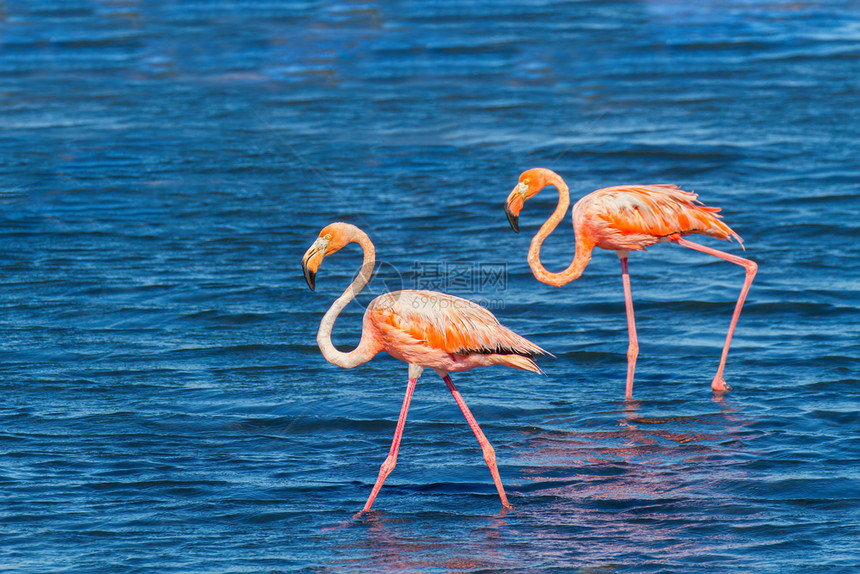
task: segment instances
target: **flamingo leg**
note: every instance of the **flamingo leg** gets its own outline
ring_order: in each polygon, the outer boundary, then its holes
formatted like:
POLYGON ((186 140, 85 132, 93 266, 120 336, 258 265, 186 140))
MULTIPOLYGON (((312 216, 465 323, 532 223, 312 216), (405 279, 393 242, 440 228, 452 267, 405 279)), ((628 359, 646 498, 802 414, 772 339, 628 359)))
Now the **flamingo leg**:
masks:
POLYGON ((744 283, 735 308, 724 346, 718 370, 712 382, 712 389, 717 392, 723 392, 731 390, 724 380, 723 375, 731 340, 746 297, 758 268, 757 264, 753 261, 714 249, 678 237, 672 239, 675 243, 688 248, 715 256, 741 266, 746 270, 744 283))
POLYGON ((636 330, 631 288, 628 267, 628 258, 626 254, 622 255, 619 251, 619 255, 622 272, 622 279, 625 298, 627 320, 629 339, 629 344, 627 356, 628 360, 628 364, 625 399, 628 401, 632 400, 633 382, 636 362, 639 348, 636 330))
POLYGON ((484 459, 492 475, 499 495, 504 508, 511 508, 506 496, 500 477, 496 462, 495 452, 492 446, 483 433, 459 392, 453 383, 448 373, 443 378, 448 388, 464 415, 469 425, 476 437, 482 449, 484 459))
POLYGON ((417 378, 409 378, 408 384, 389 454, 381 466, 378 477, 370 495, 363 509, 359 514, 370 510, 374 501, 384 482, 388 476, 395 467, 399 448, 412 395, 416 386, 417 378))

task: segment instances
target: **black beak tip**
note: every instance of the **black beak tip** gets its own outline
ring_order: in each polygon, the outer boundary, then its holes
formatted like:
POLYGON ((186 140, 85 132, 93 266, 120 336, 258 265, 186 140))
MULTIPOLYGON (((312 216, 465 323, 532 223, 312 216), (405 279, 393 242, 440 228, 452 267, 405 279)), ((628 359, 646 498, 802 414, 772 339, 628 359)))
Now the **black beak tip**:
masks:
POLYGON ((518 216, 513 214, 510 210, 507 202, 506 201, 504 208, 507 218, 512 228, 515 233, 519 233, 518 216))
POLYGON ((313 291, 315 290, 315 275, 317 274, 309 269, 303 264, 302 266, 303 270, 303 273, 309 288, 313 291))

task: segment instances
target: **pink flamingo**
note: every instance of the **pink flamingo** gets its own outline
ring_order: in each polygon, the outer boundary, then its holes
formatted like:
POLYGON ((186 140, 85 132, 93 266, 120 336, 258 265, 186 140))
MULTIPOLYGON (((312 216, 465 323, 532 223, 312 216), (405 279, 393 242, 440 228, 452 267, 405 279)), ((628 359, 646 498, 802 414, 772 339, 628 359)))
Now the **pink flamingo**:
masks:
POLYGON ((632 400, 633 379, 638 348, 627 259, 630 251, 642 250, 659 242, 670 242, 718 257, 744 267, 746 271, 745 281, 736 305, 716 375, 712 382, 712 389, 720 393, 730 390, 723 377, 729 346, 745 299, 757 270, 756 262, 720 251, 683 239, 684 235, 699 234, 726 240, 735 239, 742 245, 742 239, 719 218, 719 208, 705 206, 698 202, 696 194, 684 191, 673 185, 629 185, 600 189, 581 198, 573 207, 572 216, 576 242, 574 259, 567 269, 559 273, 548 272, 540 261, 540 249, 544 241, 562 220, 570 203, 568 187, 560 176, 549 169, 535 168, 521 173, 518 184, 506 199, 505 210, 513 230, 518 233, 518 217, 524 203, 548 185, 554 185, 560 194, 557 207, 532 240, 528 255, 528 262, 536 278, 549 285, 562 286, 580 277, 589 261, 594 247, 615 251, 620 259, 629 337, 626 400, 632 400))
POLYGON ((438 292, 409 290, 391 292, 375 298, 368 306, 364 314, 362 336, 357 348, 347 353, 338 351, 331 342, 331 332, 337 316, 370 280, 375 264, 375 249, 367 235, 357 227, 346 223, 333 223, 322 230, 316 240, 303 256, 302 267, 309 287, 314 290, 316 273, 323 259, 352 242, 358 243, 364 250, 364 261, 358 276, 332 305, 321 321, 317 341, 325 360, 348 369, 364 363, 383 350, 408 364, 408 384, 389 454, 382 465, 376 482, 362 512, 369 511, 386 478, 394 468, 409 406, 416 383, 425 368, 432 368, 445 382, 479 442, 503 506, 510 508, 499 474, 493 449, 448 374, 468 370, 478 366, 502 365, 538 373, 542 372, 533 360, 536 355, 549 353, 501 325, 491 312, 470 301, 438 292))

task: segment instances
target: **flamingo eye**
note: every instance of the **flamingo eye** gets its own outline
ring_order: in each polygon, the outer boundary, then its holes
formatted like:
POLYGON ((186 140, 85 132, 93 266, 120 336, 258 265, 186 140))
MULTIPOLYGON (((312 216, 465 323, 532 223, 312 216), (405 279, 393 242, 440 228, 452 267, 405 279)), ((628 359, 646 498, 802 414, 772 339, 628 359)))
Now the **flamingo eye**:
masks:
POLYGON ((332 235, 330 234, 326 234, 323 238, 324 240, 329 241, 332 239, 332 235))

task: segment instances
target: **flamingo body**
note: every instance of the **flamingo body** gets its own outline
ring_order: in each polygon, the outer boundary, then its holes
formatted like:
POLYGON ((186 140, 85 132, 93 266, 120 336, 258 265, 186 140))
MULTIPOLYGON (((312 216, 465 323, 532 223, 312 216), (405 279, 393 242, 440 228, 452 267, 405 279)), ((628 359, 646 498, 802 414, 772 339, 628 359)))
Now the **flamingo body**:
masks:
POLYGON ((357 278, 333 304, 321 321, 317 341, 326 360, 343 368, 351 368, 366 362, 382 351, 408 363, 409 380, 389 455, 381 466, 378 478, 362 512, 369 511, 386 478, 394 468, 409 406, 416 382, 425 368, 431 368, 442 377, 477 438, 504 507, 509 507, 497 468, 495 453, 450 377, 449 373, 465 371, 479 366, 501 365, 541 373, 533 357, 547 352, 505 327, 486 309, 468 300, 433 291, 405 290, 386 293, 374 299, 365 311, 361 340, 357 348, 347 353, 337 350, 331 342, 331 334, 336 317, 370 280, 375 262, 375 249, 366 234, 355 226, 344 223, 334 223, 323 229, 314 244, 306 252, 302 262, 304 274, 310 288, 314 290, 316 273, 323 259, 352 242, 359 243, 364 250, 364 262, 357 278))
POLYGON ((384 294, 373 300, 366 311, 366 325, 372 329, 382 349, 397 359, 439 371, 460 372, 479 366, 502 365, 538 373, 542 372, 532 359, 537 355, 546 353, 541 348, 502 325, 490 311, 468 300, 442 293, 422 290, 404 290, 384 294))
POLYGON ((741 238, 718 216, 719 208, 706 206, 696 201, 698 196, 670 184, 636 185, 610 187, 595 191, 583 197, 574 205, 572 216, 577 238, 585 240, 602 249, 631 251, 642 250, 671 236, 678 235, 700 234, 724 240, 733 238, 742 244, 741 238))

